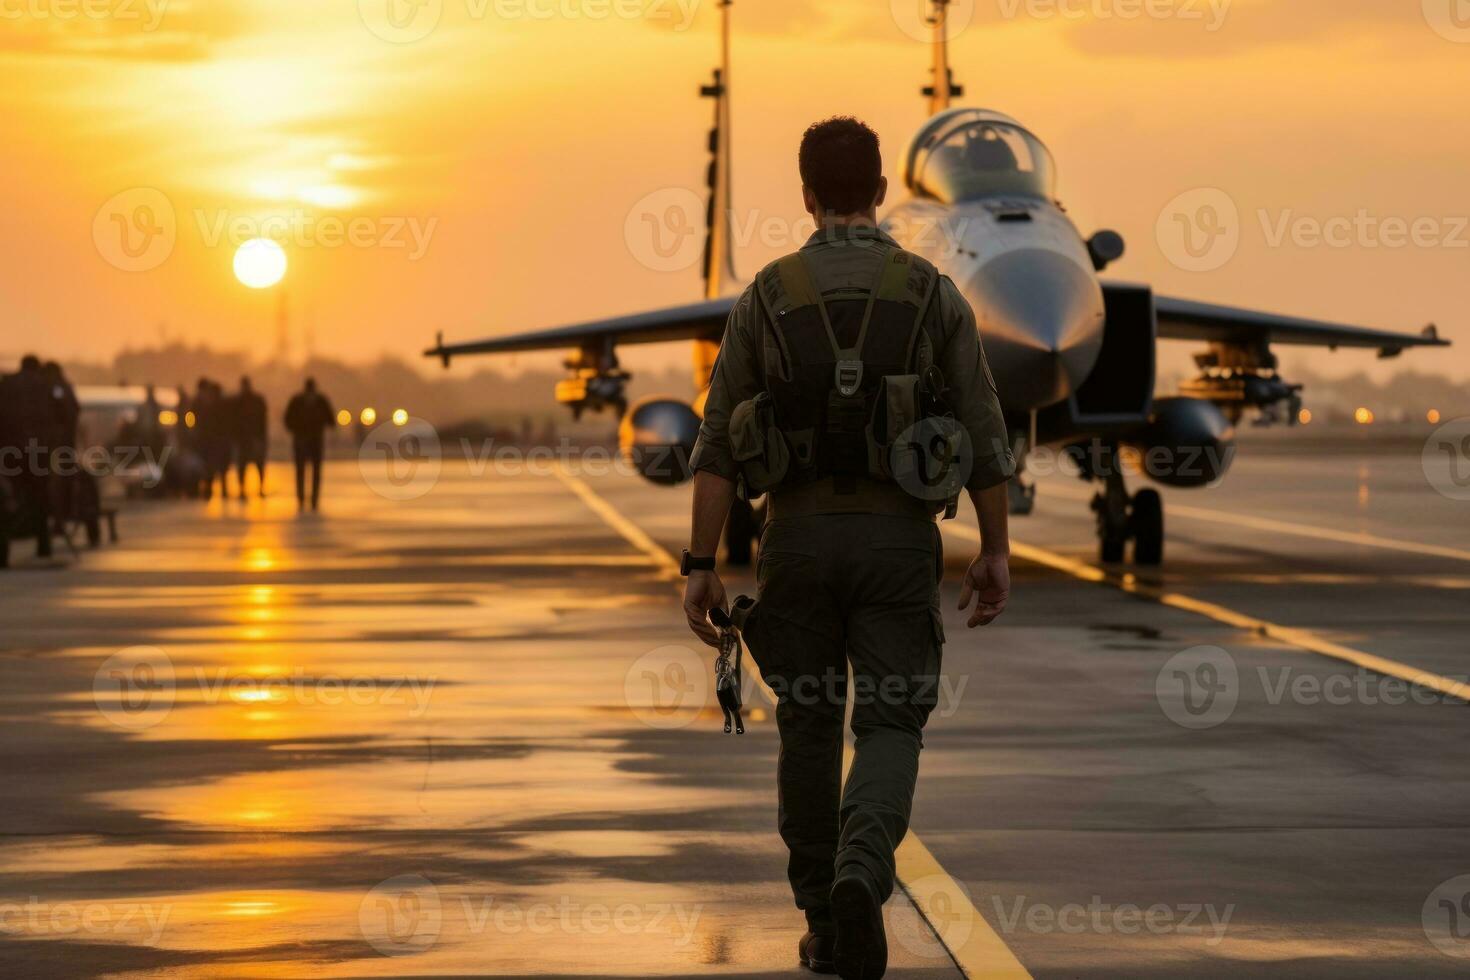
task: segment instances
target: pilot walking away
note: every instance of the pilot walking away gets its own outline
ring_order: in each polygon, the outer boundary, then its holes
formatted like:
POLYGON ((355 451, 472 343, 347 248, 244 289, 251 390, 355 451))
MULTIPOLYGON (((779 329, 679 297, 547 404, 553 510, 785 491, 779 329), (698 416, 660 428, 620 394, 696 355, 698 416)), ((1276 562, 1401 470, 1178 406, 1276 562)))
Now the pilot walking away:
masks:
POLYGON ((1015 466, 973 313, 952 282, 878 228, 875 215, 886 194, 877 134, 853 118, 834 118, 811 126, 800 143, 799 162, 804 202, 818 229, 800 250, 766 267, 736 303, 726 327, 692 464, 696 472, 685 609, 692 631, 712 646, 720 641, 707 613, 728 603, 713 557, 735 496, 769 496, 757 567, 759 599, 742 624, 750 651, 777 697, 779 830, 789 852, 788 881, 808 924, 797 953, 807 969, 865 980, 882 977, 888 959, 881 912, 895 885, 895 851, 908 829, 924 726, 937 700, 943 633, 938 591, 943 565, 937 515, 954 516, 958 496, 967 492, 978 514, 983 544, 961 583, 961 608, 975 602, 969 626, 986 625, 1003 612, 1009 591, 1006 483, 1015 466), (845 785, 842 781, 844 707, 851 696, 855 757, 845 785))

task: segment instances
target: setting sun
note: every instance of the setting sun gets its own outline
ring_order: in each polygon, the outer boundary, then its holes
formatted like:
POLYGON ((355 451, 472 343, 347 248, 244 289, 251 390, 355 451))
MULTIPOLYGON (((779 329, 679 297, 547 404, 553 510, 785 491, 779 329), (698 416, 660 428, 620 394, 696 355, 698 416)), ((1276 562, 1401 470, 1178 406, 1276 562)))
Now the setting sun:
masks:
POLYGON ((233 263, 235 275, 241 283, 251 288, 260 289, 271 287, 283 279, 287 266, 287 258, 283 249, 277 242, 264 238, 256 238, 245 242, 236 251, 233 263))

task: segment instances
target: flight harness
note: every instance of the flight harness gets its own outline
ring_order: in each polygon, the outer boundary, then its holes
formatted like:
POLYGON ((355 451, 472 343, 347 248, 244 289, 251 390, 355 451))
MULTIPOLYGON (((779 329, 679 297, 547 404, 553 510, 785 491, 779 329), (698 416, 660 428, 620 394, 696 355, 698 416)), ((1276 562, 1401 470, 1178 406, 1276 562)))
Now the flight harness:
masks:
POLYGON ((756 279, 756 292, 765 313, 761 350, 766 389, 733 409, 730 425, 731 450, 741 469, 741 492, 750 500, 778 487, 796 487, 831 477, 837 495, 856 493, 859 478, 897 484, 930 502, 932 511, 952 518, 963 479, 957 479, 955 463, 963 433, 945 402, 943 377, 933 362, 936 339, 931 328, 939 273, 930 263, 897 247, 888 247, 867 295, 827 300, 817 288, 805 255, 800 251, 767 266, 756 279))

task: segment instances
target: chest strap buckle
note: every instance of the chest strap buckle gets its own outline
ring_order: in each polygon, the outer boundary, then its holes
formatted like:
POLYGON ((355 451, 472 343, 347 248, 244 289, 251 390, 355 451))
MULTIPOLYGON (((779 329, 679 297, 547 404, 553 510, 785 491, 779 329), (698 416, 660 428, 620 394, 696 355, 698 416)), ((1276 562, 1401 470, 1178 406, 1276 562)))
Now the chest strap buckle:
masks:
POLYGON ((844 397, 852 397, 858 390, 861 385, 864 365, 862 360, 850 356, 856 351, 845 351, 841 353, 849 356, 841 357, 836 361, 834 383, 839 393, 844 397))

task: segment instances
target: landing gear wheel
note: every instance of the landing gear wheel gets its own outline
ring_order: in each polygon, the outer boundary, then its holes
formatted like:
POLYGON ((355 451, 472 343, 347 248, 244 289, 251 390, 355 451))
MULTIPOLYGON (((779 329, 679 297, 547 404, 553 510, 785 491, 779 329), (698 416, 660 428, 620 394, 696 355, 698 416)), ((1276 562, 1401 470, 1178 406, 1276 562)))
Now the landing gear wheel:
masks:
POLYGON ((1007 483, 1009 514, 1017 516, 1026 516, 1031 514, 1034 510, 1036 498, 1036 487, 1034 483, 1023 483, 1018 475, 1007 483))
POLYGON ((1103 491, 1094 496, 1091 506, 1096 516, 1096 527, 1099 545, 1099 561, 1104 564, 1116 564, 1124 561, 1129 532, 1128 497, 1121 478, 1115 475, 1106 480, 1103 491))
POLYGON ((1102 483, 1102 488, 1094 497, 1091 505, 1096 517, 1100 561, 1105 564, 1123 563, 1128 542, 1132 539, 1134 563, 1141 566, 1156 566, 1162 563, 1164 540, 1164 521, 1162 500, 1157 490, 1145 489, 1130 497, 1115 451, 1109 450, 1104 457, 1103 471, 1088 474, 1102 483))
POLYGON ((733 566, 747 566, 751 564, 753 547, 758 527, 751 504, 746 501, 737 499, 732 506, 727 521, 725 529, 726 561, 733 566))
POLYGON ((1131 506, 1130 527, 1134 541, 1134 563, 1143 566, 1158 566, 1162 563, 1164 543, 1164 517, 1162 501, 1158 491, 1146 488, 1134 495, 1131 506))

